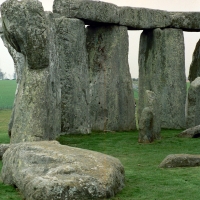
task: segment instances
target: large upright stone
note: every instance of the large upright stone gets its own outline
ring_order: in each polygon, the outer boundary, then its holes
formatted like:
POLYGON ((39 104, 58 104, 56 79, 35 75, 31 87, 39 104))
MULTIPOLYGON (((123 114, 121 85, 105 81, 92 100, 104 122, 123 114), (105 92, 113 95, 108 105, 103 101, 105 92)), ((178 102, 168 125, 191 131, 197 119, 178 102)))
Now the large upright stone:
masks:
POLYGON ((200 91, 200 77, 197 77, 191 84, 188 91, 187 105, 186 122, 187 128, 190 128, 195 126, 200 125, 200 91))
POLYGON ((1 5, 1 10, 4 34, 7 41, 15 50, 22 53, 25 58, 23 63, 20 64, 22 70, 21 72, 21 79, 18 85, 18 91, 15 98, 15 106, 13 112, 12 120, 10 127, 11 143, 15 143, 25 141, 48 140, 54 139, 60 132, 60 86, 58 66, 58 58, 56 46, 55 29, 53 19, 50 13, 44 13, 42 5, 39 1, 24 0, 20 1, 14 0, 8 0, 1 5))
POLYGON ((134 130, 135 128, 135 108, 132 84, 132 82, 129 70, 128 59, 128 37, 127 28, 122 26, 108 26, 104 26, 92 27, 94 26, 87 27, 87 47, 89 58, 90 87, 90 114, 91 118, 92 130, 98 131, 99 130, 115 130, 113 131, 134 130))
POLYGON ((119 10, 120 20, 119 24, 122 25, 126 26, 130 29, 137 30, 137 29, 141 30, 144 29, 157 28, 168 27, 171 23, 171 18, 168 12, 167 11, 150 9, 145 8, 127 7, 120 7, 119 10))
POLYGON ((189 75, 188 79, 189 79, 190 82, 194 81, 197 77, 200 77, 200 40, 199 40, 196 45, 195 49, 193 53, 192 62, 190 66, 189 75))
POLYGON ((156 94, 161 106, 161 128, 181 129, 185 128, 185 112, 186 90, 185 64, 184 53, 184 44, 183 31, 179 29, 155 29, 153 30, 145 30, 141 35, 140 41, 139 58, 139 104, 138 113, 139 119, 144 106, 144 96, 146 90, 151 90, 156 94))
POLYGON ((118 8, 116 5, 104 2, 99 1, 85 0, 55 0, 53 6, 53 11, 54 13, 58 13, 66 17, 72 18, 76 18, 84 20, 86 24, 92 24, 101 22, 102 23, 111 23, 118 24, 119 22, 119 15, 118 8))
POLYGON ((88 63, 86 45, 86 39, 85 26, 84 22, 78 19, 71 19, 63 17, 59 17, 55 19, 56 23, 56 27, 58 40, 58 52, 59 62, 61 81, 61 110, 62 114, 61 119, 61 131, 67 133, 89 133, 90 131, 89 101, 89 88, 88 67, 88 63))

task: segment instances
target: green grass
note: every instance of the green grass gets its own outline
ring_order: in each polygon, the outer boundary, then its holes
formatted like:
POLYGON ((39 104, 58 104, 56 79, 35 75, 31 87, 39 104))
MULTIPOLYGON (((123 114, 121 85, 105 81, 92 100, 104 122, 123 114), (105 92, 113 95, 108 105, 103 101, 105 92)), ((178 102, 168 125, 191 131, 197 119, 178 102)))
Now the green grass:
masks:
POLYGON ((0 109, 11 109, 13 105, 15 93, 16 87, 16 81, 14 80, 0 80, 0 109))

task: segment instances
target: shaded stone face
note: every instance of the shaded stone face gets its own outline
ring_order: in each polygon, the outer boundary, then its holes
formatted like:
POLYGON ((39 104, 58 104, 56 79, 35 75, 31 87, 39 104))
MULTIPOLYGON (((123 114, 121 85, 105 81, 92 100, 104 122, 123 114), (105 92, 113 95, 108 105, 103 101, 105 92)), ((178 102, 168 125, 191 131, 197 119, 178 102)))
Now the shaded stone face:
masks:
POLYGON ((58 66, 58 58, 57 54, 54 21, 51 13, 44 13, 41 3, 37 1, 21 1, 9 0, 2 4, 1 8, 3 25, 3 30, 6 40, 9 44, 11 55, 18 65, 17 76, 19 77, 15 102, 9 128, 9 133, 11 137, 11 143, 15 143, 27 141, 48 140, 55 139, 60 133, 60 84, 58 66), (16 61, 15 52, 13 55, 11 46, 15 48, 15 50, 19 51, 20 62, 16 61), (43 25, 47 28, 41 35, 36 29, 43 30, 43 25), (27 17, 22 16, 25 12, 27 17), (35 16, 32 19, 31 16, 35 16))
POLYGON ((161 127, 164 128, 181 129, 185 127, 185 112, 186 90, 186 86, 184 50, 184 46, 183 31, 178 29, 155 29, 153 30, 145 30, 141 35, 140 41, 139 58, 139 100, 138 115, 139 119, 145 104, 144 103, 144 96, 146 90, 151 90, 157 95, 158 101, 160 104, 161 127))
POLYGON ((4 153, 2 173, 2 179, 5 184, 14 185, 17 187, 26 199, 37 200, 48 200, 52 199, 59 200, 72 200, 105 199, 113 196, 124 187, 124 168, 118 159, 101 153, 62 145, 55 141, 43 141, 41 142, 36 142, 22 143, 11 145, 9 149, 4 153))
POLYGON ((58 39, 57 50, 58 48, 59 70, 60 68, 61 85, 61 131, 67 133, 81 133, 85 134, 90 132, 89 100, 89 88, 88 67, 88 63, 86 45, 86 39, 85 26, 84 22, 78 19, 71 19, 63 17, 58 17, 55 19, 56 25, 56 34, 58 39))
POLYGON ((87 46, 89 62, 90 90, 90 114, 91 118, 92 130, 98 131, 107 130, 121 131, 126 130, 134 130, 136 126, 135 125, 135 108, 132 84, 132 82, 129 70, 128 59, 128 39, 127 28, 122 26, 105 26, 107 25, 95 27, 91 26, 87 27, 87 46))
POLYGON ((195 49, 193 53, 192 62, 190 66, 189 75, 188 80, 191 82, 195 80, 196 78, 200 76, 200 40, 199 40, 196 45, 195 49))
POLYGON ((160 106, 157 97, 154 92, 147 90, 145 91, 144 102, 144 108, 142 111, 142 113, 139 122, 139 140, 137 140, 141 143, 148 143, 152 142, 156 139, 160 139, 160 134, 161 128, 160 121, 161 123, 160 116, 160 106))
POLYGON ((187 128, 190 128, 196 126, 200 124, 200 117, 199 119, 200 111, 200 95, 199 97, 200 91, 200 77, 197 77, 193 82, 192 81, 188 90, 187 105, 187 113, 186 122, 187 128))
POLYGON ((200 125, 197 125, 197 126, 190 128, 187 129, 182 132, 178 135, 179 137, 192 138, 199 138, 200 136, 200 125))

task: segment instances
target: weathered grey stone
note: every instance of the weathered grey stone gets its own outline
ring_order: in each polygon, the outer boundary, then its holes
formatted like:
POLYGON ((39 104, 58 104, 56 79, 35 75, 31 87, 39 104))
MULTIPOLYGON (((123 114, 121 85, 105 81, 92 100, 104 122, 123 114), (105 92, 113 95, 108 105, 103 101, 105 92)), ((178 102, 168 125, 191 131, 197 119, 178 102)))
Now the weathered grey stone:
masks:
POLYGON ((145 8, 125 7, 120 7, 119 10, 120 20, 119 24, 121 25, 128 26, 130 30, 131 29, 142 29, 159 28, 166 27, 170 26, 171 22, 171 18, 168 12, 167 11, 150 9, 145 8))
POLYGON ((169 155, 161 162, 160 167, 163 168, 168 168, 185 167, 193 167, 200 166, 200 155, 196 155, 182 154, 173 154, 169 155))
POLYGON ((104 26, 92 27, 94 26, 87 27, 87 46, 89 61, 90 85, 90 114, 91 118, 92 130, 98 131, 107 130, 115 131, 132 130, 136 129, 135 122, 135 108, 132 84, 132 82, 129 70, 128 59, 128 37, 127 28, 122 26, 104 26))
POLYGON ((124 187, 124 169, 119 160, 110 156, 96 152, 62 145, 55 141, 45 141, 41 142, 36 142, 13 144, 5 153, 3 159, 3 167, 1 173, 2 179, 5 184, 14 185, 19 188, 26 200, 48 200, 52 199, 57 200, 77 200, 100 199, 112 197, 120 190, 124 187))
POLYGON ((200 136, 200 125, 187 129, 179 134, 178 136, 180 137, 191 138, 199 138, 200 136))
POLYGON ((184 44, 183 31, 179 29, 156 29, 152 30, 145 30, 141 35, 140 41, 139 58, 139 90, 138 113, 139 119, 141 114, 145 106, 144 103, 144 96, 146 90, 150 90, 154 92, 157 96, 158 102, 160 102, 161 107, 160 108, 161 127, 164 128, 177 129, 181 129, 185 128, 185 112, 186 90, 185 64, 184 53, 184 44))
POLYGON ((11 145, 7 144, 0 144, 0 159, 2 159, 3 155, 9 147, 11 145))
POLYGON ((49 53, 48 49, 49 47, 47 38, 48 32, 48 25, 46 20, 45 13, 42 6, 42 3, 37 0, 36 1, 28 0, 24 0, 20 1, 16 0, 8 0, 2 4, 1 8, 1 12, 3 20, 3 27, 5 31, 4 34, 7 41, 19 52, 25 55, 28 63, 28 67, 31 69, 38 69, 45 68, 49 66, 49 53))
POLYGON ((150 143, 154 141, 153 130, 153 116, 152 109, 148 108, 150 107, 145 107, 142 112, 141 115, 139 122, 139 137, 138 142, 143 143, 150 143))
POLYGON ((15 143, 24 141, 47 140, 54 139, 60 132, 60 84, 58 66, 58 56, 57 54, 54 21, 51 13, 44 13, 41 3, 37 1, 24 0, 20 1, 14 0, 8 0, 1 5, 1 9, 3 24, 3 31, 7 41, 11 45, 19 52, 22 52, 25 57, 21 73, 21 79, 18 85, 18 91, 15 98, 15 105, 10 125, 11 143, 15 143))
POLYGON ((185 31, 200 31, 200 23, 199 25, 200 17, 200 12, 169 12, 170 16, 172 20, 170 27, 175 28, 181 29, 185 31))
POLYGON ((0 17, 0 34, 4 33, 3 32, 2 21, 2 20, 0 17))
POLYGON ((83 0, 55 0, 53 6, 53 12, 56 13, 60 14, 66 17, 73 18, 78 18, 83 20, 88 24, 92 24, 97 22, 110 23, 118 24, 119 22, 119 15, 118 8, 116 5, 99 1, 83 0))
POLYGON ((189 75, 188 79, 191 83, 193 81, 198 77, 200 77, 200 40, 199 40, 196 45, 195 49, 193 53, 192 62, 190 66, 189 75))
POLYGON ((56 27, 58 40, 58 50, 59 62, 61 81, 61 109, 62 113, 61 122, 61 131, 67 133, 89 133, 90 131, 89 101, 89 86, 88 67, 88 63, 86 45, 86 39, 85 26, 84 22, 78 19, 71 19, 63 17, 55 19, 56 23, 56 27))
POLYGON ((199 119, 200 113, 200 94, 200 77, 197 77, 193 82, 192 81, 188 90, 187 100, 186 115, 186 122, 187 128, 193 127, 199 125, 200 125, 200 117, 199 119))
POLYGON ((142 112, 141 117, 139 121, 139 142, 142 143, 148 143, 152 142, 156 139, 160 139, 160 133, 161 129, 160 122, 160 106, 156 96, 154 92, 148 90, 145 92, 144 101, 144 107, 145 107, 142 112))

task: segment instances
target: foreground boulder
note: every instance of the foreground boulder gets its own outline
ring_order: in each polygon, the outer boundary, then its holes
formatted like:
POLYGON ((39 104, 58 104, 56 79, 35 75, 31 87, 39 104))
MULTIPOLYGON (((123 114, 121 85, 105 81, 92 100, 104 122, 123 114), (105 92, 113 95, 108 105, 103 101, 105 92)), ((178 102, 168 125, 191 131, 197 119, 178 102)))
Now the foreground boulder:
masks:
POLYGON ((7 149, 8 149, 10 145, 8 144, 0 144, 0 159, 2 159, 3 155, 7 149))
POLYGON ((160 112, 161 126, 162 128, 177 129, 181 129, 185 128, 185 112, 186 90, 185 64, 184 53, 184 44, 183 31, 179 29, 165 28, 167 29, 161 29, 157 29, 149 30, 144 30, 142 34, 140 39, 139 60, 139 92, 138 111, 138 115, 139 119, 142 112, 145 106, 144 101, 145 91, 150 90, 154 92, 157 96, 158 101, 160 104, 160 112))
POLYGON ((188 90, 187 104, 186 111, 186 122, 187 128, 188 128, 196 126, 200 124, 200 116, 199 118, 200 112, 200 81, 200 77, 197 77, 193 82, 192 81, 188 90))
POLYGON ((93 199, 108 198, 113 196, 124 187, 124 169, 119 160, 110 156, 96 152, 62 145, 55 141, 46 141, 42 142, 20 143, 11 145, 4 155, 3 158, 2 179, 5 184, 14 185, 19 188, 26 200, 48 200, 52 199, 57 200, 84 200, 93 199))
POLYGON ((185 167, 193 167, 200 166, 200 155, 196 155, 182 154, 171 154, 173 155, 169 155, 161 162, 160 167, 163 168, 168 168, 185 167))
POLYGON ((191 138, 199 138, 200 136, 200 125, 187 129, 179 134, 178 136, 180 137, 191 138))

